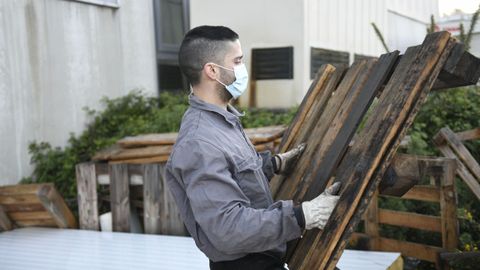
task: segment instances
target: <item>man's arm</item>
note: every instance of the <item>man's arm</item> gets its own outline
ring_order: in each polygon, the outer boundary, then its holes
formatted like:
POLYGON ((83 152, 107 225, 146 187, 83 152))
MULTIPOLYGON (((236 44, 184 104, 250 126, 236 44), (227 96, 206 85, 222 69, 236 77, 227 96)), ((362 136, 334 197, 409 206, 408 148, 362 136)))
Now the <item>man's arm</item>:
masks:
POLYGON ((296 218, 292 201, 277 201, 266 209, 255 209, 250 207, 250 202, 232 176, 228 168, 229 162, 221 150, 208 142, 197 139, 177 148, 172 158, 172 164, 175 174, 180 175, 184 182, 186 193, 196 221, 216 248, 228 254, 260 252, 272 249, 290 240, 300 237, 301 229, 296 218))

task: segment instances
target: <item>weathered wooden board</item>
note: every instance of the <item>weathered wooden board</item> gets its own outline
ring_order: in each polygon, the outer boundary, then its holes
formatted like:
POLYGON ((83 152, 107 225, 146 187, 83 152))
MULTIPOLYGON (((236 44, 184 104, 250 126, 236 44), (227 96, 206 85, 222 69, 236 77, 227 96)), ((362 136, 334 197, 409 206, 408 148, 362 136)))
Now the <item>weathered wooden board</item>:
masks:
POLYGON ((432 90, 444 89, 476 84, 479 80, 480 76, 480 59, 465 50, 465 45, 461 43, 456 43, 449 57, 443 67, 437 79, 432 88, 432 90))
MULTIPOLYGON (((127 137, 122 139, 116 143, 123 148, 130 148, 146 146, 163 145, 173 145, 179 133, 160 133, 158 134, 148 134, 136 136, 127 137)), ((250 139, 253 144, 260 144, 273 141, 274 140, 281 137, 284 133, 286 128, 287 127, 279 125, 281 126, 271 126, 256 128, 249 128, 244 130, 246 135, 250 139)), ((114 146, 110 151, 116 155, 116 149, 114 146)))
POLYGON ((95 163, 90 162, 86 163, 76 164, 77 197, 78 200, 79 222, 80 229, 89 230, 99 230, 98 200, 97 189, 97 176, 96 167, 95 163))
POLYGON ((427 36, 421 47, 408 50, 393 74, 379 100, 378 105, 372 113, 375 117, 368 118, 365 126, 369 128, 359 133, 358 151, 354 144, 351 154, 344 164, 339 166, 338 172, 344 176, 337 175, 338 179, 347 180, 346 185, 339 204, 327 225, 325 230, 332 229, 335 223, 340 224, 336 227, 338 233, 329 235, 322 233, 317 246, 316 252, 319 246, 329 247, 321 251, 322 255, 331 252, 327 263, 317 261, 315 265, 325 265, 325 269, 333 269, 347 242, 349 236, 360 219, 368 204, 370 199, 392 158, 397 148, 432 86, 456 42, 445 32, 439 32, 427 36), (345 224, 344 230, 341 234, 342 228, 345 224))
POLYGON ((458 160, 457 169, 457 173, 479 200, 480 200, 480 166, 468 150, 463 144, 456 134, 447 127, 440 130, 434 137, 434 142, 439 150, 447 157, 454 158, 458 160))
MULTIPOLYGON (((279 150, 281 152, 285 152, 291 149, 297 145, 308 140, 315 125, 325 109, 327 102, 330 98, 338 83, 346 70, 326 64, 322 66, 319 70, 315 79, 312 83, 295 116, 291 124, 285 133, 280 143, 279 150)), ((285 176, 281 175, 275 175, 270 182, 270 188, 273 196, 277 198, 277 193, 285 179, 285 176)), ((299 160, 299 164, 304 161, 299 160)))
MULTIPOLYGON (((315 126, 307 138, 307 148, 300 159, 294 172, 282 186, 276 197, 278 199, 292 199, 297 202, 314 198, 319 193, 310 191, 324 189, 337 163, 343 155, 361 120, 379 89, 388 76, 396 61, 399 52, 383 55, 380 59, 364 60, 355 63, 348 71, 330 99, 329 99, 323 112, 319 117, 320 121, 315 126)), ((290 245, 290 250, 295 248, 294 240, 290 245)))
POLYGON ((457 136, 459 140, 463 141, 470 140, 475 140, 480 139, 480 128, 476 128, 474 129, 456 133, 455 135, 457 136))
POLYGON ((75 218, 63 199, 51 183, 43 183, 41 184, 32 184, 4 186, 0 187, 0 227, 4 229, 7 228, 31 226, 47 226, 63 228, 77 228, 77 223, 75 218))
MULTIPOLYGON (((295 269, 333 269, 340 255, 351 232, 350 228, 357 223, 359 219, 356 215, 363 213, 369 201, 405 132, 426 96, 447 58, 454 43, 450 39, 448 33, 436 33, 428 36, 422 46, 408 50, 399 63, 380 97, 377 105, 372 112, 373 117, 368 118, 364 129, 358 134, 353 145, 345 155, 336 171, 336 181, 342 181, 343 185, 341 199, 325 228, 326 234, 316 230, 308 231, 300 241, 288 263, 295 269)), ((321 192, 323 188, 314 188, 304 199, 310 199, 321 192)), ((330 126, 334 118, 327 119, 320 118, 319 123, 326 122, 330 126)), ((315 186, 322 187, 329 180, 327 176, 325 181, 315 186)), ((369 72, 365 72, 368 78, 375 77, 369 72)), ((345 139, 346 143, 343 147, 347 146, 349 141, 345 139)), ((318 171, 322 171, 322 167, 317 167, 318 171)), ((340 101, 336 106, 342 106, 340 101)))

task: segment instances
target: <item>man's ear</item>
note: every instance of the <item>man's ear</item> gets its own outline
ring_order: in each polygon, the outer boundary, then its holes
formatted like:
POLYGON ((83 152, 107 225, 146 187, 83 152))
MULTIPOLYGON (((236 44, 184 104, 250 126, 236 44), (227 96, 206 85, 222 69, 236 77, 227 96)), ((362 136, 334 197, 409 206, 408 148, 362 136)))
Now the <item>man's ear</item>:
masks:
POLYGON ((206 63, 203 68, 203 72, 205 73, 206 77, 212 80, 216 80, 218 76, 218 74, 217 74, 219 71, 217 67, 211 63, 206 63))

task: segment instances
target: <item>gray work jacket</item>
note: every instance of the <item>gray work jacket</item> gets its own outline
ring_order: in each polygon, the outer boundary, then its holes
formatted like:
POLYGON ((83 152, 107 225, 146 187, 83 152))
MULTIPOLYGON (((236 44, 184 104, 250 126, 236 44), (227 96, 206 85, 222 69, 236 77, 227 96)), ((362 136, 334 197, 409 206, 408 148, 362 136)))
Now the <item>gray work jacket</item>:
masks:
POLYGON ((287 241, 300 237, 302 230, 295 216, 292 200, 274 202, 269 187, 268 180, 262 169, 263 161, 244 132, 239 119, 240 113, 229 105, 227 111, 215 105, 204 102, 194 95, 190 95, 189 100, 190 106, 183 117, 178 137, 166 166, 166 179, 180 212, 181 217, 199 249, 213 262, 238 259, 250 253, 265 252, 281 258, 285 255, 287 241))

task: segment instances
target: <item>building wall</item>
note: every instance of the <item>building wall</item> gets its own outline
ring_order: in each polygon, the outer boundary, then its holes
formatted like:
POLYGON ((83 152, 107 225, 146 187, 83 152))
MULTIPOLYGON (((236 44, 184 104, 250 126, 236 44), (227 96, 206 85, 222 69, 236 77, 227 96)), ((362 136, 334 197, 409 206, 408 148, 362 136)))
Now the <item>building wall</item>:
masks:
MULTIPOLYGON (((223 25, 229 27, 239 34, 245 61, 250 72, 251 48, 279 47, 294 46, 294 78, 306 72, 302 67, 304 36, 303 30, 304 18, 303 2, 296 0, 245 0, 241 1, 231 0, 191 0, 190 5, 190 24, 191 28, 202 25, 223 25)), ((303 82, 299 80, 262 80, 257 82, 257 104, 262 107, 289 107, 296 96, 295 89, 303 88, 303 82)), ((249 90, 240 97, 240 102, 243 106, 248 104, 249 90)))
POLYGON ((83 107, 99 108, 99 101, 104 95, 111 98, 123 95, 135 88, 144 88, 146 93, 157 95, 157 83, 152 5, 152 0, 121 1, 118 9, 67 0, 0 0, 0 121, 3 125, 0 132, 0 185, 16 183, 23 177, 31 175, 32 167, 29 163, 28 144, 32 141, 46 141, 55 146, 64 146, 71 132, 78 133, 84 129, 87 120, 83 107))
MULTIPOLYGON (((300 103, 304 96, 311 82, 310 77, 310 47, 316 47, 326 49, 349 52, 351 64, 354 53, 370 56, 377 56, 385 52, 384 48, 375 33, 371 24, 374 21, 383 34, 390 49, 403 51, 409 46, 421 44, 426 34, 426 29, 432 13, 438 17, 438 0, 339 0, 335 1, 325 0, 250 0, 240 1, 228 0, 191 0, 191 27, 206 24, 226 25, 239 32, 246 58, 247 65, 249 65, 250 49, 257 47, 294 46, 294 80, 263 80, 257 82, 257 106, 262 107, 288 107, 300 103)), ((248 105, 248 92, 239 100, 242 105, 248 105)))

